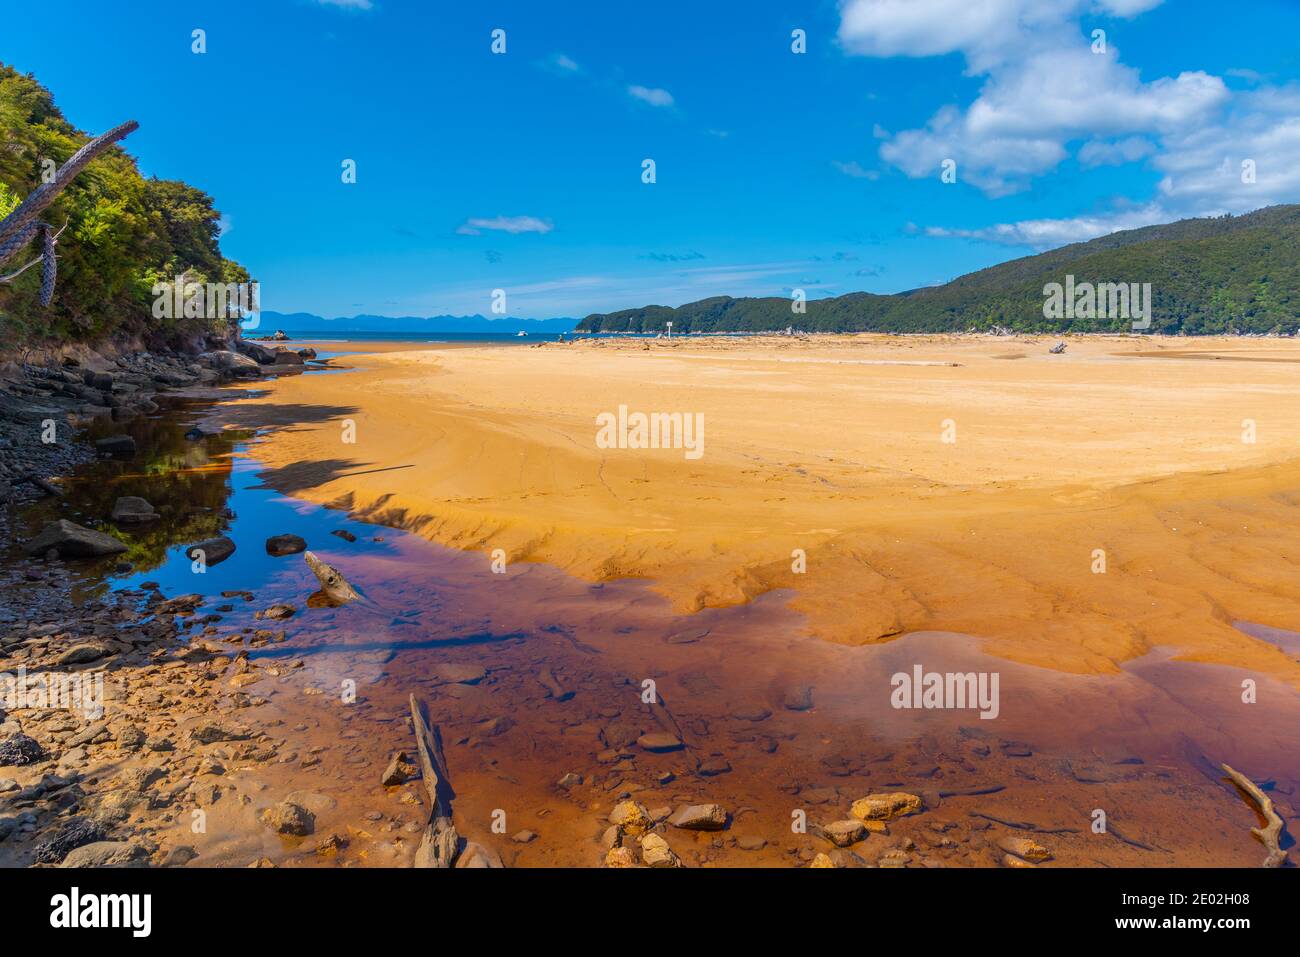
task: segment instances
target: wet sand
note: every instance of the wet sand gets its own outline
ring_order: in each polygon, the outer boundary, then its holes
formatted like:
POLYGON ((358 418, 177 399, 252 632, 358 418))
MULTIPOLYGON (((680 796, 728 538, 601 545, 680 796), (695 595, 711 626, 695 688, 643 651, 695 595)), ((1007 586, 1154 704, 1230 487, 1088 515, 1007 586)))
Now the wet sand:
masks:
MULTIPOLYGON (((184 618, 196 646, 218 649, 201 683, 163 656, 141 685, 191 703, 197 687, 211 714, 252 727, 258 747, 202 746, 227 768, 211 778, 188 751, 166 762, 158 790, 199 789, 208 830, 192 834, 185 804, 139 821, 161 847, 193 846, 196 866, 407 866, 429 812, 419 780, 386 787, 379 780, 394 752, 415 753, 406 700, 415 693, 442 733, 458 830, 514 866, 600 866, 612 807, 630 798, 660 820, 678 806, 716 801, 729 815, 723 831, 655 828, 687 866, 803 866, 830 852, 838 866, 1006 866, 1005 842, 1030 836, 1052 852, 1044 866, 1258 866, 1265 853, 1248 829, 1260 822, 1218 767, 1225 762, 1262 783, 1293 831, 1300 774, 1300 644, 1293 600, 1293 468, 1278 432, 1288 409, 1288 343, 1262 342, 1246 386, 1206 359, 1131 357, 1152 340, 1071 340, 1072 368, 1045 353, 1049 341, 863 337, 826 342, 622 342, 520 349, 401 350, 333 359, 338 372, 278 378, 253 390, 223 390, 170 425, 175 442, 192 421, 260 431, 188 444, 169 468, 95 473, 72 485, 71 505, 97 514, 119 493, 165 502, 169 488, 226 522, 241 554, 196 580, 178 544, 124 577, 83 570, 88 593, 158 581, 167 596, 198 590, 204 601, 184 618), (644 410, 706 411, 706 455, 594 449, 594 414, 623 402, 644 410), (915 670, 998 676, 997 717, 973 709, 895 708, 894 677, 915 670), (897 790, 920 796, 925 806, 839 853, 815 828, 846 819, 857 798, 897 790), (365 603, 325 608, 301 556, 260 556, 265 536, 294 530, 365 593, 365 603), (286 798, 304 804, 317 818, 313 836, 279 837, 261 815, 286 798), (294 605, 281 642, 246 645, 261 610, 278 601, 294 605), (1261 441, 1240 451, 1213 432, 1254 403, 1261 441), (958 446, 941 447, 940 418, 958 419, 958 446), (651 751, 645 733, 670 733, 681 746, 651 751), (1086 401, 1100 390, 1125 397, 1121 410, 1086 401), (805 547, 808 571, 793 575, 786 555, 805 547), (1106 573, 1091 572, 1092 547, 1107 548, 1106 573), (246 587, 256 600, 221 597, 246 587), (492 548, 510 559, 494 572, 492 548), (357 443, 339 439, 351 419, 357 443)), ((174 719, 163 705, 156 726, 181 741, 194 718, 174 719)))
MULTIPOLYGON (((1290 342, 1175 342, 1073 339, 1066 357, 1046 355, 1047 341, 860 337, 851 340, 607 342, 525 349, 394 350, 339 359, 347 375, 279 380, 265 395, 221 408, 219 419, 267 429, 252 451, 266 485, 449 546, 445 551, 401 535, 394 558, 336 549, 329 556, 398 617, 380 625, 351 608, 309 614, 292 629, 289 652, 306 654, 298 679, 328 688, 346 674, 371 677, 355 710, 280 699, 309 740, 355 740, 334 794, 345 820, 366 805, 348 775, 377 774, 390 751, 411 747, 404 700, 414 689, 444 731, 460 829, 518 865, 595 866, 608 811, 621 796, 655 809, 715 800, 732 814, 725 833, 667 832, 686 864, 804 864, 828 842, 790 829, 792 812, 822 824, 845 818, 853 799, 895 789, 924 795, 929 809, 854 847, 861 860, 936 866, 999 864, 1003 838, 1031 834, 1051 847, 1056 865, 1258 865, 1254 814, 1217 769, 1225 761, 1264 782, 1288 821, 1300 773, 1296 574, 1284 543, 1294 537, 1296 472, 1284 424, 1294 410, 1290 342), (706 455, 596 449, 594 415, 623 403, 647 411, 704 411, 706 455), (897 710, 890 705, 891 676, 920 664, 928 671, 999 673, 1002 711, 990 722, 969 711, 897 710), (637 735, 671 727, 686 748, 657 755, 635 745, 637 735), (1249 382, 1199 354, 1252 357, 1249 382), (448 664, 485 669, 472 685, 437 677, 448 664), (537 680, 544 668, 574 695, 560 701, 537 680), (665 710, 641 703, 645 679, 652 678, 665 710), (941 442, 942 418, 957 420, 957 444, 941 442), (807 572, 793 574, 787 555, 806 549, 807 572), (507 573, 492 574, 492 549, 507 551, 507 573), (507 839, 521 826, 541 836, 523 845, 507 839), (1256 443, 1240 441, 1245 418, 1256 419, 1256 443), (338 438, 345 419, 357 426, 354 446, 338 438), (1106 549, 1106 572, 1094 573, 1094 547, 1106 549), (1242 702, 1245 680, 1258 687, 1257 703, 1242 702), (493 814, 505 811, 506 834, 492 833, 493 814), (1099 809, 1110 827, 1093 832, 1099 809), (566 772, 583 783, 557 787, 566 772)), ((235 828, 230 859, 247 853, 248 831, 235 828)), ((415 842, 398 838, 387 852, 404 861, 415 842)))
POLYGON ((1238 619, 1300 631, 1300 571, 1288 553, 1296 532, 1300 466, 1292 425, 1300 416, 1294 364, 1300 345, 1282 340, 1074 339, 1065 355, 1047 354, 1051 341, 1001 337, 844 337, 604 341, 521 349, 430 349, 349 356, 347 378, 307 376, 284 380, 232 411, 233 422, 274 427, 257 455, 271 467, 266 481, 283 491, 484 556, 502 548, 509 563, 541 561, 591 582, 642 576, 681 613, 737 604, 782 588, 812 634, 840 644, 869 644, 919 629, 978 634, 990 654, 1077 673, 1116 673, 1124 662, 1164 646, 1186 659, 1248 667, 1300 686, 1300 667, 1275 647, 1233 628, 1238 619), (680 450, 600 449, 595 442, 597 415, 619 408, 704 414, 705 454, 692 461, 680 450), (1256 358, 1250 365, 1195 359, 1200 353, 1256 358), (345 420, 355 424, 355 443, 345 443, 345 420), (808 556, 804 572, 791 557, 797 548, 808 556), (1242 441, 1249 419, 1255 441, 1242 441))

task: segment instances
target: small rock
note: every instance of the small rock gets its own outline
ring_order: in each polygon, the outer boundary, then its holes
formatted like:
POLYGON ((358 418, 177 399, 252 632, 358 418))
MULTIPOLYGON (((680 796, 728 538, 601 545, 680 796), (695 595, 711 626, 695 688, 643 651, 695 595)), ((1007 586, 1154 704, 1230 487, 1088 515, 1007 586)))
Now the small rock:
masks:
POLYGON ((610 823, 629 830, 645 830, 651 826, 652 820, 646 808, 641 804, 627 799, 615 805, 608 818, 610 823))
POLYGON ((512 836, 512 840, 516 843, 523 844, 529 844, 537 838, 537 834, 530 830, 525 829, 518 832, 512 836))
POLYGON ((235 543, 228 537, 222 536, 202 541, 190 546, 185 549, 185 555, 192 561, 197 560, 201 552, 203 561, 206 566, 213 566, 229 558, 236 549, 235 543))
POLYGON ((291 617, 295 614, 297 610, 296 606, 286 603, 278 603, 254 614, 255 619, 260 619, 283 620, 291 617))
POLYGON ((684 745, 677 737, 667 732, 652 732, 640 736, 636 742, 638 746, 645 750, 657 753, 669 752, 681 749, 684 745))
POLYGON ((66 822, 52 838, 37 845, 34 849, 34 859, 37 863, 56 864, 62 861, 70 851, 87 844, 104 840, 106 836, 102 826, 86 818, 74 817, 66 822))
POLYGON ((876 821, 885 820, 920 812, 925 808, 921 796, 900 792, 892 792, 869 795, 854 802, 851 808, 851 815, 863 821, 876 821))
POLYGON ((60 866, 66 868, 109 867, 140 867, 147 866, 147 851, 140 845, 124 841, 99 841, 76 848, 67 855, 60 866))
POLYGON ((638 866, 635 856, 630 848, 619 846, 610 849, 605 856, 604 866, 608 868, 634 868, 638 866))
POLYGON ((841 820, 821 827, 820 832, 829 841, 839 847, 848 847, 864 838, 868 831, 860 820, 841 820))
POLYGON ((685 806, 678 809, 668 820, 671 825, 678 828, 696 830, 720 830, 726 827, 728 816, 726 810, 720 805, 711 803, 685 806))
POLYGON ((19 733, 0 742, 0 766, 23 766, 37 762, 45 758, 45 752, 39 743, 29 736, 19 733))
POLYGON ((681 861, 664 839, 655 833, 648 833, 641 839, 642 861, 646 866, 654 868, 678 868, 683 866, 681 861))
POLYGON ((813 707, 813 686, 803 685, 786 690, 781 703, 787 710, 798 711, 807 711, 813 707))
POLYGON ((299 805, 286 801, 276 805, 265 812, 264 819, 271 828, 278 833, 296 836, 304 836, 312 833, 315 828, 315 817, 306 809, 299 805))
POLYGON ((122 496, 115 501, 110 517, 114 523, 123 524, 142 523, 156 520, 160 517, 149 502, 142 498, 134 496, 122 496))
POLYGON ((998 842, 998 847, 1005 852, 1028 861, 1039 862, 1051 859, 1052 855, 1048 848, 1031 839, 1022 837, 1004 836, 998 842))
POLYGON ((267 553, 275 557, 280 557, 300 553, 306 549, 306 542, 302 537, 291 534, 283 534, 270 537, 266 540, 265 547, 267 553))
POLYGON ((99 660, 109 654, 109 649, 104 645, 97 642, 87 642, 75 645, 67 649, 57 656, 56 663, 61 666, 87 663, 99 660))
POLYGON ((442 663, 433 668, 434 677, 444 683, 453 684, 478 684, 486 675, 486 670, 481 666, 457 663, 442 663))

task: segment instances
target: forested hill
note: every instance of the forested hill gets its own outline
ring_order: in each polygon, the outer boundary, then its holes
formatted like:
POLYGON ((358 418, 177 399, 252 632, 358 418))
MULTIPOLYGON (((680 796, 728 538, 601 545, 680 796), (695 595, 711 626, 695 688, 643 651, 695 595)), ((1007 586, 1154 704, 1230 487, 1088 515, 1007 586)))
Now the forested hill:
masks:
MULTIPOLYGON (((41 269, 30 269, 11 283, 0 284, 0 348, 39 342, 95 341, 122 333, 164 339, 200 331, 206 320, 157 320, 152 314, 154 282, 169 281, 188 269, 187 282, 249 282, 247 270, 223 257, 219 246, 220 216, 209 195, 183 182, 142 177, 133 159, 116 146, 90 164, 41 216, 55 228, 67 226, 58 243, 58 279, 52 304, 45 309, 38 303, 41 269)), ((55 105, 52 95, 34 79, 0 63, 0 220, 41 184, 46 159, 60 165, 91 138, 71 125, 55 105)), ((37 242, 0 269, 6 275, 41 253, 37 242)), ((130 117, 131 104, 122 104, 121 121, 130 117)))
POLYGON ((1121 232, 990 267, 941 285, 890 295, 858 293, 807 302, 805 315, 793 314, 790 299, 714 297, 674 308, 654 306, 588 316, 578 325, 578 331, 655 332, 672 320, 674 332, 800 330, 833 332, 862 331, 910 332, 981 331, 1000 326, 1024 332, 1129 331, 1133 322, 1126 318, 1044 318, 1045 285, 1066 282, 1067 273, 1078 283, 1151 283, 1151 332, 1173 334, 1265 333, 1294 334, 1300 326, 1300 205, 1272 206, 1242 216, 1187 220, 1121 232))

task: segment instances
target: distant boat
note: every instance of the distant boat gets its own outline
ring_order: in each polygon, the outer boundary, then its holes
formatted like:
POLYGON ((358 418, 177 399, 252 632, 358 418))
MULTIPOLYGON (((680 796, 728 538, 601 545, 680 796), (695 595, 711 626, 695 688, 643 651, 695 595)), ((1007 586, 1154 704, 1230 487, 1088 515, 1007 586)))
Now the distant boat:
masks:
POLYGON ((525 337, 528 335, 527 332, 521 330, 521 331, 517 332, 516 337, 525 337))

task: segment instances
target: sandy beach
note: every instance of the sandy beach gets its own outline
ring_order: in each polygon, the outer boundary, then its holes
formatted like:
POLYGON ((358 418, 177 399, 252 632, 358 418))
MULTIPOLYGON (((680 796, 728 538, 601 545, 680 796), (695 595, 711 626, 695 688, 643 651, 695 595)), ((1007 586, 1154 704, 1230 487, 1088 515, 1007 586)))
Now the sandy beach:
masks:
POLYGON ((483 556, 484 575, 497 548, 509 563, 544 562, 590 582, 643 577, 681 613, 743 603, 780 588, 811 634, 854 646, 930 629, 978 636, 990 654, 1063 671, 1113 674, 1121 664, 1163 646, 1177 657, 1254 669, 1300 685, 1300 666, 1275 645, 1242 633, 1237 621, 1300 631, 1300 575, 1288 555, 1296 530, 1299 344, 1275 339, 1071 338, 1065 354, 1052 355, 1045 337, 849 337, 629 340, 476 348, 329 346, 354 353, 335 361, 347 373, 284 378, 227 413, 232 422, 270 428, 258 450, 272 487, 483 556), (679 449, 599 448, 597 416, 619 409, 701 415, 706 428, 698 459, 679 449))

